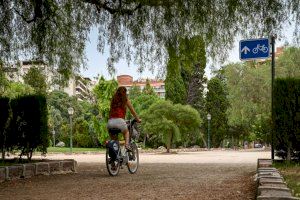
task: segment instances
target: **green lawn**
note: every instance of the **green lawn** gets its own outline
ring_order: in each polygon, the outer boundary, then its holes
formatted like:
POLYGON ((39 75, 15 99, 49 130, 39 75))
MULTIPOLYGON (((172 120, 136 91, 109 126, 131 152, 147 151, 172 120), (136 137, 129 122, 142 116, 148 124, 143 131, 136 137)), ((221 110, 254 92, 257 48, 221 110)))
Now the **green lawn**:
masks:
POLYGON ((285 181, 286 181, 289 188, 294 191, 294 196, 296 197, 300 197, 300 165, 299 161, 298 163, 293 162, 295 163, 286 164, 288 163, 276 163, 275 162, 274 167, 276 167, 284 177, 285 181))
MULTIPOLYGON (((106 150, 102 148, 72 148, 72 152, 75 153, 79 153, 96 152, 103 152, 106 150)), ((68 147, 49 147, 47 150, 48 153, 68 153, 70 152, 70 148, 68 147)))

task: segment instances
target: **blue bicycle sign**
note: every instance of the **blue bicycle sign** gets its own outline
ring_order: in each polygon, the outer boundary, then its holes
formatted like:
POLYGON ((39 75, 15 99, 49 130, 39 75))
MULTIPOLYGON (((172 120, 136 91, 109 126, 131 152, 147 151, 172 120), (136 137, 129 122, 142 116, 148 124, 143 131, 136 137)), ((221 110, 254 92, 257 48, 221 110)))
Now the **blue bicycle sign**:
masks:
POLYGON ((240 59, 243 60, 248 60, 259 59, 268 58, 270 55, 269 43, 269 39, 265 38, 260 38, 262 39, 241 40, 240 43, 240 59))
POLYGON ((256 47, 251 51, 255 54, 256 54, 260 51, 264 53, 267 53, 268 51, 268 47, 267 47, 264 45, 259 45, 258 43, 257 47, 256 47))

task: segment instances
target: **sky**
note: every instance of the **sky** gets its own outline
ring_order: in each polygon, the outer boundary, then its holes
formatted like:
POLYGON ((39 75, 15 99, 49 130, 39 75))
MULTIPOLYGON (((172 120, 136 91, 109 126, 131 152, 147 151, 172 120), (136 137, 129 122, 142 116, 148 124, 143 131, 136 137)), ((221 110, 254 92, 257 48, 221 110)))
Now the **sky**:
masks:
MULTIPOLYGON (((88 69, 84 70, 82 68, 81 73, 85 76, 92 78, 96 77, 99 73, 99 75, 103 75, 106 79, 111 79, 112 77, 110 76, 106 67, 106 64, 108 56, 108 49, 105 49, 105 50, 104 54, 99 53, 97 49, 98 37, 98 32, 96 28, 95 28, 93 29, 92 29, 89 35, 89 41, 87 41, 86 46, 86 56, 88 60, 87 63, 87 68, 88 69)), ((146 70, 141 74, 140 75, 137 71, 137 66, 132 65, 128 66, 127 61, 122 59, 121 61, 115 64, 116 69, 116 73, 115 77, 119 75, 125 75, 123 74, 131 75, 133 78, 135 80, 139 78, 155 78, 156 74, 152 74, 150 71, 146 70)))
MULTIPOLYGON (((96 28, 91 30, 89 37, 89 41, 87 41, 86 46, 87 65, 86 68, 81 70, 81 74, 86 77, 90 77, 92 79, 98 75, 103 75, 107 80, 112 78, 109 74, 106 67, 106 63, 108 56, 108 49, 105 50, 104 54, 99 53, 97 49, 97 44, 98 32, 96 28)), ((116 69, 116 73, 114 77, 121 75, 127 74, 132 76, 134 80, 141 78, 150 78, 152 79, 156 77, 155 71, 154 74, 147 70, 145 70, 141 74, 137 72, 137 67, 132 63, 130 67, 125 60, 119 60, 121 61, 115 64, 116 69)), ((242 39, 254 39, 252 38, 236 38, 233 49, 229 51, 228 59, 223 63, 226 64, 232 62, 239 62, 239 41, 242 39)), ((282 46, 286 41, 292 44, 293 27, 287 26, 283 29, 285 30, 283 38, 277 40, 275 46, 276 47, 282 46)), ((205 68, 207 78, 211 78, 210 69, 210 63, 208 63, 206 69, 205 68)))

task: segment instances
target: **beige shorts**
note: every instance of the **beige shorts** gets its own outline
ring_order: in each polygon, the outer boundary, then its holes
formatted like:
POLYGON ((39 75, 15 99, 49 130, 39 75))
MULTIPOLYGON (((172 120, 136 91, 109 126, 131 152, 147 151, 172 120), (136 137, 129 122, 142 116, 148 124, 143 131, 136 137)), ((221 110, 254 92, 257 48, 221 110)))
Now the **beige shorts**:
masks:
POLYGON ((114 128, 116 129, 120 129, 122 133, 126 131, 127 129, 128 131, 127 125, 124 119, 122 118, 112 118, 108 120, 107 128, 110 129, 114 128))

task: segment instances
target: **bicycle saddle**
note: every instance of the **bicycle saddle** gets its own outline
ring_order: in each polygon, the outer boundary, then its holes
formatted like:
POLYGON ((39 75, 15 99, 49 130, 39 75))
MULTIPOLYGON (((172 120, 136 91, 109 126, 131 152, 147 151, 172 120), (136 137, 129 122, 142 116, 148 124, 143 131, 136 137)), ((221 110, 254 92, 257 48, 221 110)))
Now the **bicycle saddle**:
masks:
POLYGON ((110 128, 108 131, 110 132, 108 133, 115 134, 121 133, 121 130, 117 128, 110 128))

